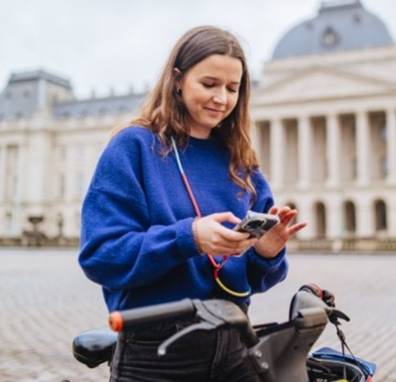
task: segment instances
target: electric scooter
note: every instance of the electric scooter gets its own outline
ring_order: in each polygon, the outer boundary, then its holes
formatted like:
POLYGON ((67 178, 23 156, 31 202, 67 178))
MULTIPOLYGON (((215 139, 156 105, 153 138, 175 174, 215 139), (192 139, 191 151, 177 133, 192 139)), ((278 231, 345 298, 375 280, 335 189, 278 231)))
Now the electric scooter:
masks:
POLYGON ((306 284, 300 288, 291 301, 288 322, 252 326, 245 313, 234 303, 224 300, 208 300, 184 299, 180 301, 122 311, 113 312, 109 317, 110 329, 93 330, 82 333, 75 338, 73 344, 74 358, 91 368, 110 361, 117 338, 117 332, 130 329, 134 329, 156 323, 178 319, 182 317, 195 319, 193 324, 183 329, 164 341, 158 348, 158 356, 165 356, 169 348, 177 341, 194 331, 208 331, 223 328, 237 328, 248 349, 247 358, 262 382, 371 382, 376 368, 375 364, 354 356, 347 345, 344 333, 340 329, 341 321, 349 321, 349 317, 335 307, 333 294, 313 284, 306 284), (335 326, 337 335, 341 343, 341 352, 330 348, 324 348, 311 352, 312 347, 329 323, 335 326))

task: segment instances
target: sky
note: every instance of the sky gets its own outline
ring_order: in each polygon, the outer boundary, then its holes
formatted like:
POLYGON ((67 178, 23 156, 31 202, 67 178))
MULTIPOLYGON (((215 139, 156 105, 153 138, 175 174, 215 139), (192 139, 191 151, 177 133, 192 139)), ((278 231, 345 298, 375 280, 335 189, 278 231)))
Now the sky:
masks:
MULTIPOLYGON (((174 44, 185 31, 199 25, 215 25, 232 31, 242 42, 253 78, 258 79, 265 62, 269 60, 276 45, 285 32, 300 22, 315 16, 320 5, 321 0, 0 0, 0 92, 4 88, 11 73, 43 69, 70 80, 77 98, 89 98, 94 90, 96 96, 106 96, 112 91, 119 96, 133 90, 139 92, 154 84, 167 57, 174 44)), ((378 16, 385 22, 392 36, 396 40, 396 0, 361 0, 366 9, 378 16)))

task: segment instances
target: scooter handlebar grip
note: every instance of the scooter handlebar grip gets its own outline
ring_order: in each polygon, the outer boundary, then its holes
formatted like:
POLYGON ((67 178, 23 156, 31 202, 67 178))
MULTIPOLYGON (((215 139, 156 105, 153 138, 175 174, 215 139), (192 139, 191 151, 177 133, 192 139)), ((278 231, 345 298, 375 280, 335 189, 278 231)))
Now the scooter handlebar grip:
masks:
POLYGON ((112 330, 118 332, 122 331, 124 326, 124 320, 122 315, 121 312, 117 311, 115 311, 109 315, 109 325, 112 330))
POLYGON ((160 322, 188 316, 193 316, 196 310, 192 300, 188 299, 184 299, 179 301, 138 308, 131 309, 123 311, 116 311, 110 314, 109 319, 109 326, 115 331, 120 331, 131 328, 141 327, 160 322))

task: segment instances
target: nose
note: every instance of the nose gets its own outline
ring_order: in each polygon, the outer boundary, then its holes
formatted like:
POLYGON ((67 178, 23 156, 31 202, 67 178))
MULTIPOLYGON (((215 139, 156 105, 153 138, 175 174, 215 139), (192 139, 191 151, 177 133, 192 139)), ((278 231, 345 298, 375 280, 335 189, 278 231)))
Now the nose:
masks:
POLYGON ((214 93, 213 101, 218 104, 225 105, 227 102, 227 93, 225 88, 218 88, 215 94, 214 93))

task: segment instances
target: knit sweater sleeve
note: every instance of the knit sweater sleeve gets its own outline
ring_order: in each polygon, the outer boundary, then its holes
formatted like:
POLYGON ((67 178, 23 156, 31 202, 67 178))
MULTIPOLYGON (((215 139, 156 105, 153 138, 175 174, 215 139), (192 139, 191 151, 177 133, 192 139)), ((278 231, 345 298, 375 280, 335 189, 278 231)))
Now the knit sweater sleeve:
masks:
MULTIPOLYGON (((269 259, 264 258, 261 256, 252 248, 247 252, 248 260, 248 277, 253 293, 264 292, 285 279, 288 271, 288 263, 286 257, 286 247, 284 247, 275 258, 269 259)), ((269 186, 264 176, 258 169, 253 178, 256 187, 257 197, 255 202, 251 209, 257 212, 268 212, 270 208, 274 205, 274 200, 269 186)))
POLYGON ((101 156, 83 205, 82 216, 81 249, 79 257, 80 264, 88 278, 108 289, 124 289, 148 285, 156 281, 190 257, 199 255, 194 240, 192 229, 193 218, 188 218, 166 225, 152 225, 144 191, 141 163, 141 146, 138 140, 133 139, 133 134, 120 132, 110 143, 101 156))

